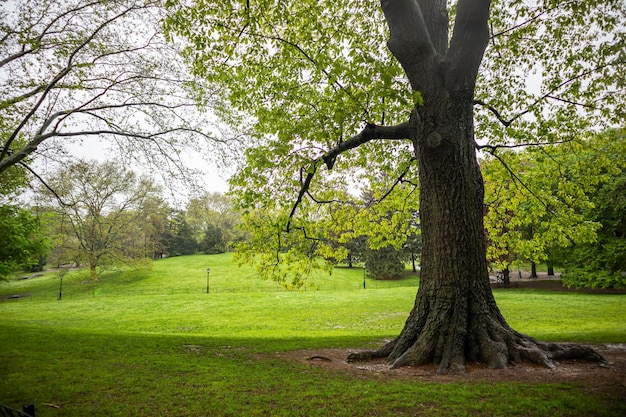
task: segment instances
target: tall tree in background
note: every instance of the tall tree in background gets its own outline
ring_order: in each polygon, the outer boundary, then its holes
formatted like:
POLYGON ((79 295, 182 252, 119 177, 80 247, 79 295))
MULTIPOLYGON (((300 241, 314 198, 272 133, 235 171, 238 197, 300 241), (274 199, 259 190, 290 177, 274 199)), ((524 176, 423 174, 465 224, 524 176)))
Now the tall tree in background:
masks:
MULTIPOLYGON (((165 41, 162 30, 163 0, 113 0, 109 1, 75 0, 18 0, 0 3, 0 190, 7 179, 10 167, 33 170, 32 161, 35 157, 61 158, 64 145, 74 139, 89 141, 97 136, 108 138, 111 145, 128 158, 134 157, 172 175, 191 171, 180 157, 183 149, 193 149, 197 152, 222 149, 226 143, 225 137, 197 105, 197 97, 190 86, 197 82, 186 69, 176 46, 165 41)), ((212 107, 215 95, 205 86, 201 100, 203 108, 212 107)))
MULTIPOLYGON (((225 85, 234 108, 256 120, 255 147, 247 152, 248 164, 233 181, 241 205, 259 219, 272 219, 268 224, 248 223, 258 248, 298 247, 302 255, 313 257, 323 249, 316 226, 321 218, 339 216, 344 198, 333 191, 378 171, 386 173, 388 192, 380 192, 380 201, 390 199, 403 181, 419 180, 419 208, 422 237, 421 281, 414 306, 399 336, 377 351, 351 355, 351 360, 385 356, 396 366, 436 363, 440 373, 462 372, 467 360, 483 362, 496 369, 524 359, 552 367, 556 358, 578 356, 601 360, 593 350, 574 345, 543 343, 510 328, 497 307, 489 285, 483 222, 483 181, 476 157, 476 148, 495 150, 522 142, 547 143, 566 139, 595 123, 616 123, 624 116, 623 78, 618 68, 624 64, 624 10, 620 0, 542 1, 538 2, 473 0, 446 1, 436 0, 382 0, 380 4, 347 0, 228 2, 201 0, 191 3, 170 0, 169 29, 191 41, 186 54, 197 75, 225 85), (534 90, 527 78, 535 73, 538 79, 534 90)), ((282 259, 261 254, 255 259, 270 266, 282 259)))
POLYGON ((222 253, 226 251, 231 243, 242 240, 241 234, 235 229, 240 220, 240 215, 234 207, 233 203, 230 197, 222 193, 216 192, 208 192, 198 197, 191 199, 187 205, 185 216, 187 222, 194 231, 194 235, 202 250, 208 253, 222 253))
POLYGON ((65 261, 76 261, 89 267, 91 280, 97 279, 97 268, 144 257, 143 246, 136 245, 137 251, 129 252, 132 248, 127 246, 128 240, 138 240, 129 237, 129 233, 133 233, 135 225, 140 223, 142 215, 141 208, 145 200, 157 191, 151 181, 136 176, 132 171, 125 170, 114 162, 103 163, 79 161, 60 171, 50 183, 55 192, 52 196, 47 189, 41 192, 48 195, 48 200, 57 201, 59 214, 57 222, 65 227, 62 232, 72 237, 64 242, 69 246, 65 252, 68 257, 65 261))

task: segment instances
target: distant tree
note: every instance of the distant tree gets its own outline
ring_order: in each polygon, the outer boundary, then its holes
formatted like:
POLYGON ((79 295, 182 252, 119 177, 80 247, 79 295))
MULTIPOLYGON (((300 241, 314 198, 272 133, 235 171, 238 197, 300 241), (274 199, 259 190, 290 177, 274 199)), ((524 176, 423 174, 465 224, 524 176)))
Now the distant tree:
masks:
POLYGON ((227 246, 222 228, 209 223, 205 226, 204 237, 200 245, 200 249, 207 254, 215 254, 222 253, 226 252, 227 246))
POLYGON ((368 275, 372 278, 377 280, 384 279, 397 279, 401 277, 405 269, 405 253, 391 245, 390 245, 377 249, 367 248, 365 252, 365 263, 368 275))
POLYGON ((169 255, 172 256, 188 255, 196 253, 198 250, 198 243, 194 235, 192 227, 191 228, 187 221, 184 212, 177 212, 172 217, 169 224, 171 241, 168 243, 169 255))
POLYGON ((223 252, 228 249, 228 244, 242 239, 241 233, 236 227, 240 221, 240 215, 234 206, 230 197, 222 193, 216 192, 208 192, 196 198, 191 199, 188 204, 185 215, 186 221, 193 230, 194 236, 204 251, 208 250, 213 251, 218 249, 223 252), (216 232, 220 234, 219 240, 222 242, 215 246, 211 244, 211 249, 206 248, 204 243, 208 236, 209 240, 217 238, 216 232))
MULTIPOLYGON (((42 191, 49 201, 57 201, 57 228, 69 237, 65 240, 67 261, 75 261, 88 266, 91 279, 97 279, 97 268, 136 258, 143 258, 143 251, 128 247, 129 235, 135 240, 137 232, 136 226, 141 218, 141 208, 146 199, 158 191, 150 180, 138 177, 133 172, 125 169, 114 162, 78 161, 59 171, 50 182, 55 194, 46 189, 42 191)), ((135 244, 135 248, 142 249, 135 244)))
POLYGON ((14 272, 31 268, 39 264, 40 260, 47 255, 49 248, 49 242, 38 218, 28 210, 23 209, 16 206, 4 205, 0 207, 0 279, 8 278, 14 272))
POLYGON ((159 196, 150 196, 144 202, 141 208, 142 216, 142 227, 141 225, 145 253, 154 260, 163 258, 169 249, 168 245, 171 240, 171 230, 169 226, 169 220, 172 210, 168 204, 159 196))

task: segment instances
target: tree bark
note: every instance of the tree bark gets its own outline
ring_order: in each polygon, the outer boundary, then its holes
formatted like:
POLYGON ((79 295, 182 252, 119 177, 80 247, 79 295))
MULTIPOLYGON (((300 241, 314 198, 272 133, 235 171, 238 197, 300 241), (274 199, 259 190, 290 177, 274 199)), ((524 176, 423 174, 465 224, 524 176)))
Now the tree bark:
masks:
POLYGON ((415 106, 412 137, 419 165, 420 195, 420 214, 423 243, 420 285, 414 306, 399 336, 379 350, 349 355, 348 361, 387 357, 393 367, 438 364, 438 373, 457 373, 465 371, 467 361, 480 361, 492 368, 504 368, 509 363, 526 359, 552 368, 554 359, 575 355, 601 361, 602 357, 589 348, 570 345, 544 344, 513 330, 500 313, 492 293, 489 280, 483 219, 483 182, 475 151, 473 112, 474 87, 479 65, 488 40, 487 21, 490 1, 486 0, 458 1, 456 21, 449 49, 443 52, 441 45, 433 46, 431 36, 435 22, 425 23, 424 16, 438 16, 445 12, 446 2, 435 0, 382 0, 381 4, 390 29, 389 48, 405 69, 413 88, 421 92, 425 104, 415 106))
POLYGON ((502 270, 503 276, 503 285, 505 288, 509 288, 510 286, 510 271, 508 267, 508 265, 506 268, 502 270))

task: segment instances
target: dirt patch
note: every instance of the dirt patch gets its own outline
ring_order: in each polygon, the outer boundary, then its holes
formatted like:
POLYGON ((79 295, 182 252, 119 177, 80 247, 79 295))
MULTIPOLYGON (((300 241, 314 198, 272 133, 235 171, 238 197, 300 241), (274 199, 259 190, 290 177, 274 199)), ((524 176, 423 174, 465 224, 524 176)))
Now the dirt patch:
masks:
POLYGON ((359 350, 347 349, 332 349, 302 350, 277 353, 279 358, 305 364, 310 367, 318 367, 332 372, 345 373, 357 378, 370 379, 405 379, 423 382, 451 383, 466 382, 484 382, 488 383, 511 382, 536 383, 579 383, 590 391, 602 391, 609 388, 619 390, 622 396, 626 399, 626 344, 610 344, 593 346, 610 362, 607 366, 601 366, 595 363, 573 360, 556 362, 556 369, 550 369, 527 363, 511 365, 506 369, 488 369, 485 365, 472 363, 468 364, 466 373, 459 375, 437 375, 435 365, 416 367, 405 367, 391 370, 388 362, 383 359, 349 364, 346 360, 348 354, 359 350))

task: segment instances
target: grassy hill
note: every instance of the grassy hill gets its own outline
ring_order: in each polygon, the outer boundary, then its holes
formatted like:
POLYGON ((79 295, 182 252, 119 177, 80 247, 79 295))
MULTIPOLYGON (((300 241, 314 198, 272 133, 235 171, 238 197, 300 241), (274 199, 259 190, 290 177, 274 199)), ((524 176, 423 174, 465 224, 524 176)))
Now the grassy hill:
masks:
MULTIPOLYGON (((281 286, 273 282, 261 280, 255 270, 249 266, 238 267, 232 263, 232 253, 214 255, 197 255, 165 258, 137 268, 102 272, 96 282, 90 281, 86 271, 70 271, 65 273, 63 279, 63 293, 66 297, 105 296, 144 294, 205 293, 207 285, 207 268, 210 268, 209 281, 209 291, 213 293, 228 292, 252 292, 285 291, 281 286)), ((20 295, 33 297, 58 298, 60 287, 59 270, 46 271, 42 276, 26 279, 16 279, 7 284, 0 283, 0 296, 20 295)), ((321 272, 315 273, 303 290, 342 291, 363 288, 363 268, 336 267, 332 275, 321 272)), ((418 287, 418 276, 408 273, 406 279, 391 281, 378 281, 367 278, 366 288, 418 287)))

